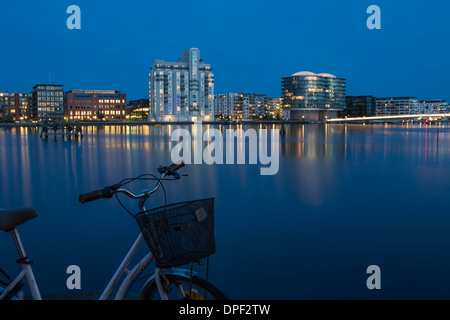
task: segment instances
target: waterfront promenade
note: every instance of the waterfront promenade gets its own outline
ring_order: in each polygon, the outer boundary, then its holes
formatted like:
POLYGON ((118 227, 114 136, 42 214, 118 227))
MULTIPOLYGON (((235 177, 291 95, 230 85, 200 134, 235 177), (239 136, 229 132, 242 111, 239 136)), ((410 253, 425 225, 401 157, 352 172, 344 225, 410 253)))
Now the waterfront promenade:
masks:
MULTIPOLYGON (((412 115, 411 118, 403 116, 370 117, 360 118, 349 118, 329 119, 326 121, 314 121, 292 120, 246 120, 236 121, 230 120, 202 121, 202 124, 225 125, 248 124, 363 124, 386 124, 384 123, 400 124, 405 121, 412 121, 415 123, 421 123, 425 121, 419 121, 420 115, 412 115)), ((97 126, 120 125, 129 125, 133 126, 146 125, 152 126, 161 125, 178 125, 195 124, 195 122, 189 121, 184 121, 180 122, 176 121, 80 121, 72 124, 83 126, 97 126)), ((0 127, 12 128, 13 127, 24 127, 37 128, 42 126, 43 122, 21 123, 4 123, 0 122, 0 127)), ((446 118, 442 119, 436 119, 436 117, 429 122, 438 123, 447 123, 450 121, 446 118)), ((422 115, 423 119, 431 115, 422 115)))

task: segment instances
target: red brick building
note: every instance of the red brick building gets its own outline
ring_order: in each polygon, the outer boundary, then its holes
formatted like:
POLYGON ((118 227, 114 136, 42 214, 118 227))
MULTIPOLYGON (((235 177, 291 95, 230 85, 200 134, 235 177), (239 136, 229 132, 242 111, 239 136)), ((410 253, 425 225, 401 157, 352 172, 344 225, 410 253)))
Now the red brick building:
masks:
POLYGON ((30 115, 31 93, 20 93, 0 92, 0 121, 5 119, 5 116, 9 116, 12 117, 13 121, 29 121, 30 115))
POLYGON ((71 90, 66 92, 64 102, 65 118, 70 121, 83 120, 121 120, 126 118, 127 102, 126 94, 113 90, 71 90))

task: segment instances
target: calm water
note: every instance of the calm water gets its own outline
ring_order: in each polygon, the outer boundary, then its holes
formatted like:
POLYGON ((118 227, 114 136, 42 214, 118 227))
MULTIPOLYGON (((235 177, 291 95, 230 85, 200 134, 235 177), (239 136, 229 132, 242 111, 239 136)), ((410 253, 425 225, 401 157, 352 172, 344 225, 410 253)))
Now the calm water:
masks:
MULTIPOLYGON (((450 126, 433 126, 291 125, 280 146, 280 168, 278 174, 271 176, 260 176, 260 165, 191 165, 182 169, 190 176, 178 181, 165 183, 169 202, 216 196, 216 230, 217 252, 211 259, 210 280, 234 299, 293 299, 450 298, 450 224, 449 207, 450 175, 450 126), (366 268, 373 263, 381 268, 381 290, 369 291, 366 286, 366 268)), ((0 128, 0 207, 33 206, 40 216, 19 228, 28 255, 35 261, 33 268, 42 293, 66 292, 66 267, 74 263, 82 268, 82 291, 102 290, 139 232, 135 221, 112 199, 81 205, 77 200, 79 194, 144 173, 156 173, 156 166, 170 163, 170 134, 177 126, 158 128, 144 126, 108 126, 104 127, 86 127, 83 140, 64 141, 60 138, 42 141, 35 130, 20 128, 8 129, 0 128)), ((15 263, 16 255, 10 235, 2 232, 0 236, 0 266, 11 274, 19 270, 15 263)), ((162 204, 162 191, 157 192, 153 205, 162 204)), ((130 188, 137 192, 147 186, 139 182, 130 188)), ((140 281, 132 288, 138 292, 142 285, 140 281)))

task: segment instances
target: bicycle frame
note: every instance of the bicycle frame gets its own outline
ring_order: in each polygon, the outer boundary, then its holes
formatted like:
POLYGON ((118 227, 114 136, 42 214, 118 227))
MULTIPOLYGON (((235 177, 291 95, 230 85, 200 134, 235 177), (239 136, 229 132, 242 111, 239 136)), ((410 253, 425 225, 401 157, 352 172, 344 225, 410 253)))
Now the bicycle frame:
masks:
POLYGON ((33 272, 31 266, 31 262, 27 257, 17 229, 10 230, 11 231, 17 250, 19 254, 19 258, 18 262, 22 265, 22 270, 16 278, 8 285, 0 296, 0 300, 4 299, 15 287, 22 279, 25 276, 27 280, 32 296, 34 300, 42 300, 38 287, 35 280, 33 272))
POLYGON ((127 274, 125 278, 119 288, 114 299, 116 300, 120 300, 124 298, 128 288, 130 284, 135 278, 139 274, 146 268, 153 259, 153 255, 149 253, 140 260, 138 264, 135 265, 133 269, 129 270, 128 266, 130 262, 136 253, 141 244, 142 244, 143 238, 142 234, 139 235, 127 254, 104 290, 99 299, 100 300, 106 300, 110 295, 113 289, 116 285, 119 279, 124 273, 127 274))
MULTIPOLYGON (((120 300, 124 299, 130 285, 135 279, 149 264, 153 259, 151 252, 141 259, 139 263, 135 265, 133 269, 129 270, 127 268, 129 263, 135 254, 144 239, 141 233, 138 237, 113 276, 100 297, 99 300, 106 300, 115 286, 118 280, 123 273, 127 274, 118 290, 114 299, 116 300, 120 300)), ((197 273, 189 270, 178 268, 168 268, 160 269, 155 266, 155 271, 144 284, 143 288, 148 282, 155 281, 160 295, 163 300, 169 300, 164 290, 161 282, 160 275, 162 273, 166 275, 176 275, 188 278, 197 273)))
MULTIPOLYGON (((146 255, 129 271, 128 266, 144 239, 141 232, 124 258, 113 276, 99 298, 99 300, 104 300, 108 299, 121 276, 125 273, 126 275, 119 288, 114 298, 116 300, 124 299, 130 285, 135 279, 150 263, 154 259, 151 251, 146 255)), ((22 266, 23 270, 19 274, 5 289, 0 296, 0 300, 4 299, 15 287, 19 283, 23 277, 26 277, 27 281, 33 300, 42 300, 31 266, 31 262, 26 255, 24 248, 16 228, 11 231, 20 258, 18 261, 22 266)), ((155 267, 155 272, 146 283, 155 280, 160 295, 163 300, 169 300, 163 288, 160 277, 161 272, 165 274, 183 276, 189 278, 193 273, 187 270, 177 268, 161 269, 155 267)), ((125 189, 118 189, 117 192, 124 193, 134 199, 139 199, 139 207, 141 211, 145 211, 145 202, 149 197, 153 193, 157 190, 160 185, 162 180, 166 174, 162 173, 154 187, 152 189, 141 191, 143 192, 137 196, 125 189)))
MULTIPOLYGON (((124 299, 130 285, 136 278, 150 263, 153 259, 152 253, 150 252, 146 255, 129 271, 128 267, 129 264, 144 240, 142 234, 140 233, 113 276, 99 298, 99 300, 107 300, 110 296, 112 291, 116 286, 119 279, 125 273, 126 275, 119 288, 113 300, 120 300, 124 299)), ((42 298, 36 282, 34 276, 30 263, 22 264, 23 269, 19 274, 5 289, 0 296, 0 300, 7 296, 19 282, 25 277, 31 293, 33 300, 42 300, 42 298)), ((163 300, 167 300, 168 298, 162 286, 160 278, 160 273, 183 276, 187 278, 197 273, 191 273, 191 271, 179 268, 162 269, 156 268, 154 274, 149 277, 144 286, 149 282, 154 280, 156 282, 160 296, 163 300)), ((17 240, 16 244, 23 254, 25 253, 24 249, 19 237, 18 230, 12 230, 14 239, 17 240)))

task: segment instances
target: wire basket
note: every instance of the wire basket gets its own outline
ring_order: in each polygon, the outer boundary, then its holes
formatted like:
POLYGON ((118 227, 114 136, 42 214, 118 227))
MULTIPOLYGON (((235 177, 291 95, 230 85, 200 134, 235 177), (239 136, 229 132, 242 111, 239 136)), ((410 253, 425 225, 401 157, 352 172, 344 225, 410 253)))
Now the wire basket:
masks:
POLYGON ((147 244, 155 258, 157 267, 161 268, 170 267, 175 267, 192 263, 207 257, 215 253, 214 216, 214 198, 204 199, 177 203, 152 209, 144 212, 138 213, 135 217, 140 229, 147 244))

